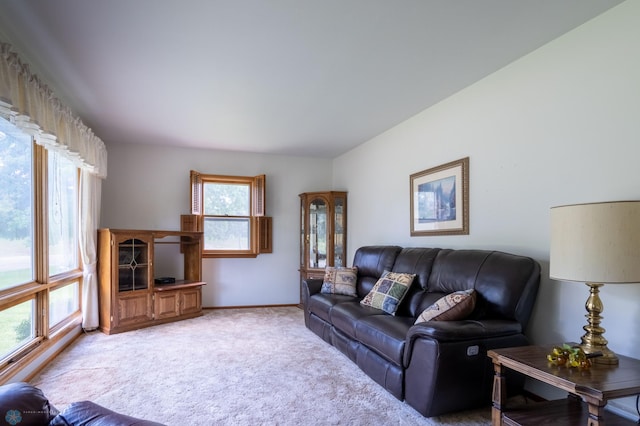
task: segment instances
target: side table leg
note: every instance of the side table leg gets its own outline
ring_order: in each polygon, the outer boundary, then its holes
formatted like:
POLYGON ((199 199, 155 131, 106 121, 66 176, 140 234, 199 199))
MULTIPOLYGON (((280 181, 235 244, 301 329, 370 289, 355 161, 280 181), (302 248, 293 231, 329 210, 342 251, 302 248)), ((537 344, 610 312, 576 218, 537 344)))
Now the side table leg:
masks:
POLYGON ((606 404, 606 401, 588 401, 587 399, 588 411, 589 411, 588 426, 600 426, 605 424, 603 416, 604 416, 604 408, 606 404))
POLYGON ((492 426, 502 426, 502 413, 506 399, 506 379, 504 373, 504 367, 498 362, 494 360, 494 376, 492 398, 492 426))

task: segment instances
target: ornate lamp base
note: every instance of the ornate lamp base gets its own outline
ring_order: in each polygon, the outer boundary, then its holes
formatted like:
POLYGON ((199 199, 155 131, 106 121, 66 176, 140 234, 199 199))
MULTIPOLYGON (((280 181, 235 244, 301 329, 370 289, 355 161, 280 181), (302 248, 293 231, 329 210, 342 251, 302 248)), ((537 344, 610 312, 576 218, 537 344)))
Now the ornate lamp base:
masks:
POLYGON ((603 336, 605 329, 600 326, 602 318, 600 314, 603 312, 603 305, 599 295, 599 287, 604 285, 601 283, 585 283, 590 289, 590 294, 586 302, 585 307, 588 313, 586 316, 588 324, 582 327, 586 332, 581 338, 581 348, 587 354, 592 354, 597 352, 601 352, 602 356, 592 358, 592 362, 600 364, 605 364, 614 365, 619 363, 618 357, 607 346, 608 341, 603 336))

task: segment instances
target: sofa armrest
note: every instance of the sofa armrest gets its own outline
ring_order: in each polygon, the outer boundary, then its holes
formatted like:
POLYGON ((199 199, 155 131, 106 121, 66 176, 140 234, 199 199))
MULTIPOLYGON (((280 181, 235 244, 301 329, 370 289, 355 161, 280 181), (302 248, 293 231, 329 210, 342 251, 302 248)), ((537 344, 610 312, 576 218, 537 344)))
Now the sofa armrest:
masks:
POLYGON ((323 279, 315 278, 309 278, 311 279, 307 279, 303 280, 303 287, 307 296, 310 296, 314 294, 320 293, 322 287, 323 281, 323 279))
POLYGON ((522 329, 520 323, 514 320, 503 320, 495 319, 493 320, 472 320, 450 321, 430 321, 417 324, 411 327, 407 334, 407 343, 409 344, 417 338, 429 338, 443 342, 448 341, 454 341, 478 339, 485 339, 522 333, 522 329))
MULTIPOLYGON (((405 401, 424 416, 431 417, 450 412, 464 410, 490 404, 494 374, 492 362, 486 353, 489 349, 528 345, 528 340, 525 335, 518 331, 520 327, 517 321, 494 320, 474 321, 465 321, 439 321, 412 326, 408 333, 403 361, 405 369, 405 401)), ((508 383, 517 383, 510 378, 508 383)))
POLYGON ((0 419, 0 424, 20 424, 24 425, 41 424, 48 424, 59 412, 49 401, 42 391, 42 390, 25 382, 16 382, 0 386, 0 419), (8 423, 3 423, 5 419, 8 423))
POLYGON ((323 279, 311 278, 306 279, 302 280, 301 285, 301 295, 302 299, 301 301, 304 312, 304 316, 305 324, 308 328, 310 325, 310 312, 308 308, 309 299, 312 295, 320 293, 323 281, 323 279))
POLYGON ((90 401, 80 401, 72 403, 61 413, 51 420, 48 426, 93 426, 104 426, 108 425, 119 426, 164 426, 163 424, 126 415, 113 411, 90 401))

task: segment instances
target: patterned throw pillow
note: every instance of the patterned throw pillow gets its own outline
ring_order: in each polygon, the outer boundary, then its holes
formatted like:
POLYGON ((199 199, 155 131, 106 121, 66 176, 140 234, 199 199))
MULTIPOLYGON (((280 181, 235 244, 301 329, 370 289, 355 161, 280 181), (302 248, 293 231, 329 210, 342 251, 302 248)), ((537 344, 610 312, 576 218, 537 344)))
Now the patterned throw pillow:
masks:
POLYGON ((321 293, 332 294, 337 294, 351 296, 356 296, 357 267, 327 267, 325 270, 324 280, 321 289, 321 293))
POLYGON ((394 316, 400 303, 406 294, 416 274, 400 273, 385 271, 368 294, 364 298, 360 303, 365 306, 370 306, 374 308, 380 309, 394 316))
POLYGON ((460 320, 466 318, 474 310, 476 299, 476 293, 474 289, 459 291, 449 294, 441 298, 422 312, 416 320, 414 324, 430 321, 445 321, 460 320))

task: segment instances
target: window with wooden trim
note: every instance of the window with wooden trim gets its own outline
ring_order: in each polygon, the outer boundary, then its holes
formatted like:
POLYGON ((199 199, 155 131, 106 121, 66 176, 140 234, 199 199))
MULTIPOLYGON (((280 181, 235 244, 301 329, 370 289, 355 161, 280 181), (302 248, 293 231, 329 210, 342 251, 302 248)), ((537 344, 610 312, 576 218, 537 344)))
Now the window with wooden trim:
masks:
POLYGON ((266 216, 265 194, 266 190, 266 180, 265 175, 251 177, 204 174, 192 170, 190 174, 191 190, 191 215, 183 215, 181 227, 185 231, 204 231, 204 257, 256 257, 259 253, 272 253, 271 236, 272 219, 266 216))
POLYGON ((59 337, 62 330, 80 323, 80 308, 82 277, 78 240, 79 173, 76 165, 64 155, 34 143, 33 138, 6 120, 0 117, 0 383, 13 374, 19 361, 32 351, 44 350, 42 343, 59 337))

